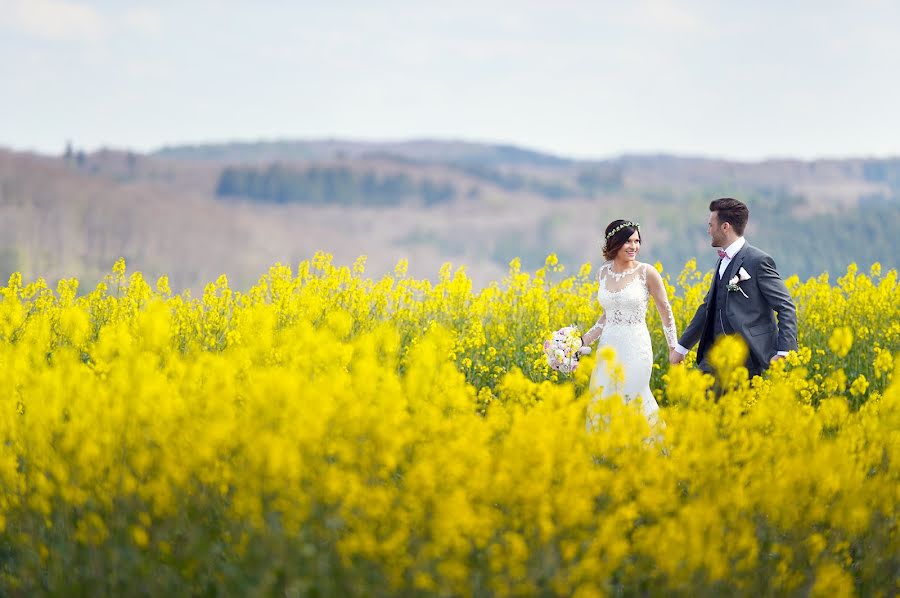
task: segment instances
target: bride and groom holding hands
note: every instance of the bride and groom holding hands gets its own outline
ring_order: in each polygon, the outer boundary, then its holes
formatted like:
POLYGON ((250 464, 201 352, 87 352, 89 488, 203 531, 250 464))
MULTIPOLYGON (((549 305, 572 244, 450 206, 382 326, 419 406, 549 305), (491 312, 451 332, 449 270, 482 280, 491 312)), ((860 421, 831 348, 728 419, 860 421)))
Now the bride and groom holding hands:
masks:
POLYGON ((672 365, 681 363, 691 348, 699 343, 697 354, 698 368, 705 372, 714 373, 708 359, 709 350, 720 335, 739 334, 750 349, 746 366, 751 377, 762 374, 772 362, 797 349, 797 323, 795 306, 772 258, 746 241, 743 235, 750 212, 745 204, 733 198, 718 198, 709 204, 708 235, 719 256, 711 285, 704 300, 679 338, 661 276, 653 266, 636 260, 641 244, 639 224, 618 219, 607 226, 603 252, 606 260, 599 270, 598 299, 604 313, 594 326, 580 337, 583 345, 599 344, 613 348, 622 370, 611 370, 604 360, 599 359, 591 377, 590 388, 601 396, 618 395, 628 402, 640 396, 643 413, 651 423, 656 421, 659 407, 650 391, 649 384, 653 361, 653 353, 645 318, 651 296, 660 315, 672 365))

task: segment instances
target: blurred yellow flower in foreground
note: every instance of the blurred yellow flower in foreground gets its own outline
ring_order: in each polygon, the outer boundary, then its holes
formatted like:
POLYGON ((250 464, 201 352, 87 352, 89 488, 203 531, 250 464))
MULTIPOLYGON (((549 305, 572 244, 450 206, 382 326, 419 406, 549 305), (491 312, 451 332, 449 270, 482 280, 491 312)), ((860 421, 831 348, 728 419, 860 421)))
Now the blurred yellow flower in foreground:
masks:
MULTIPOLYGON (((641 413, 617 397, 595 402, 588 387, 595 363, 621 371, 612 348, 601 347, 569 378, 550 373, 539 342, 564 324, 587 330, 600 316, 590 263, 565 279, 556 255, 531 274, 515 258, 505 279, 476 292, 464 269, 446 264, 432 281, 408 278, 406 260, 379 280, 366 277, 364 256, 348 268, 321 252, 295 268, 277 263, 250 290, 233 290, 224 276, 206 286, 201 297, 173 293, 165 276, 153 287, 119 261, 95 289, 80 289, 77 279, 26 282, 16 273, 0 291, 0 588, 10 595, 71 594, 373 595, 596 595, 631 594, 764 595, 873 595, 895 586, 900 554, 897 525, 900 410, 900 314, 896 272, 872 268, 870 278, 854 267, 833 286, 825 276, 788 285, 798 307, 800 350, 751 382, 746 381, 746 348, 738 338, 723 338, 709 354, 720 381, 688 365, 671 367, 655 308, 647 315, 654 348, 651 388, 662 404, 663 428, 651 430, 641 413)), ((680 330, 702 300, 711 277, 692 261, 674 282, 664 277, 680 330)))

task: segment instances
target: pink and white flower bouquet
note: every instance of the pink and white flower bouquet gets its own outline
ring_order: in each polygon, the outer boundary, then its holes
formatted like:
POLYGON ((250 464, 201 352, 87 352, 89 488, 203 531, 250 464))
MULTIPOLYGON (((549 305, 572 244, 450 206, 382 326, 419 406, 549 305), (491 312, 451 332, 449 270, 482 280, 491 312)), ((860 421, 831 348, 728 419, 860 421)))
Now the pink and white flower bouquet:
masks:
POLYGON ((578 330, 575 326, 567 326, 553 333, 551 339, 544 342, 543 346, 547 361, 551 369, 567 374, 574 372, 577 368, 580 356, 591 353, 591 348, 584 345, 578 330))

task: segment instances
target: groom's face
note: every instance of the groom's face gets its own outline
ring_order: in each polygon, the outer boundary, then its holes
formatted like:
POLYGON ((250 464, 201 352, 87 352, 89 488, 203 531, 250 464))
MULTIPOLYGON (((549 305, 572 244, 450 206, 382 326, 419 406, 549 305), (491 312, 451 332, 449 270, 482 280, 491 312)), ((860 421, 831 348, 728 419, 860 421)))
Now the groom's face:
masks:
POLYGON ((708 232, 711 238, 711 246, 716 247, 725 248, 727 244, 727 239, 725 231, 725 227, 728 223, 720 223, 719 221, 717 212, 711 212, 709 217, 708 232))

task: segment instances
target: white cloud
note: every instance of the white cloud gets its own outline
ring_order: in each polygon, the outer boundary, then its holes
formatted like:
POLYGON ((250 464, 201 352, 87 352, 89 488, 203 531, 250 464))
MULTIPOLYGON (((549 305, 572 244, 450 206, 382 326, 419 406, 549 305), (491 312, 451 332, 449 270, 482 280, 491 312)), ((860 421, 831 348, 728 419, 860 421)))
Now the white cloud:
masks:
POLYGON ((108 21, 95 9, 85 4, 68 0, 11 0, 0 3, 5 14, 6 27, 47 40, 60 41, 97 42, 105 36, 108 30, 108 21))
POLYGON ((0 13, 5 17, 0 23, 0 28, 12 30, 43 41, 69 42, 95 44, 107 41, 115 33, 135 33, 147 36, 154 36, 162 31, 164 23, 159 12, 143 7, 129 8, 117 13, 103 12, 85 2, 70 0, 0 0, 0 13))
POLYGON ((650 0, 649 2, 633 4, 634 15, 638 18, 638 22, 642 22, 662 32, 677 34, 695 34, 704 30, 705 25, 699 11, 688 7, 687 3, 670 0, 650 0))
POLYGON ((163 19, 159 13, 147 8, 135 8, 125 12, 122 17, 122 24, 128 29, 137 32, 149 35, 153 35, 159 33, 163 28, 163 19))

